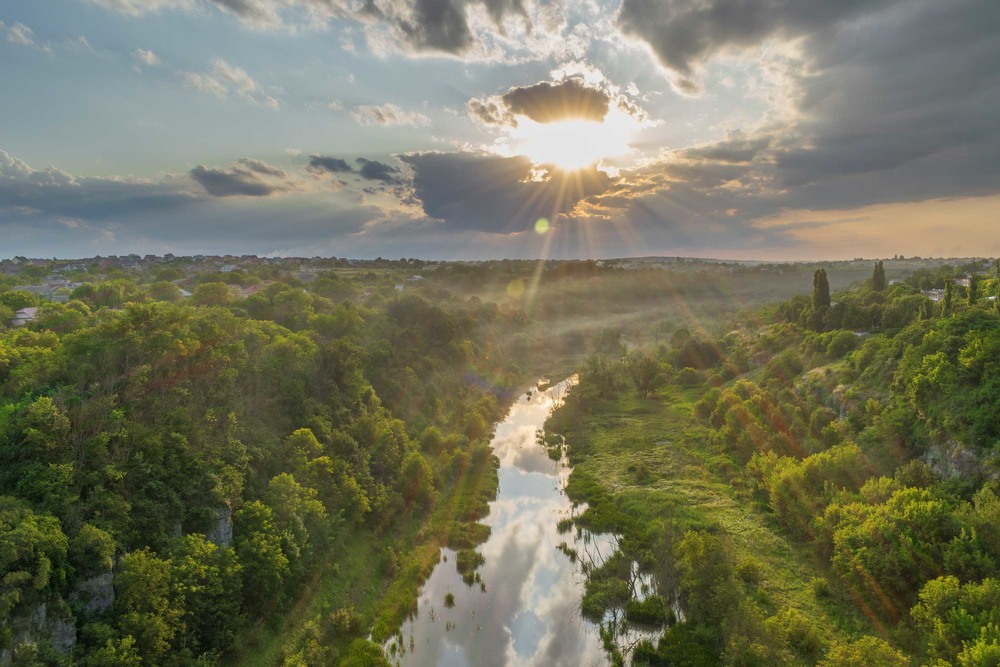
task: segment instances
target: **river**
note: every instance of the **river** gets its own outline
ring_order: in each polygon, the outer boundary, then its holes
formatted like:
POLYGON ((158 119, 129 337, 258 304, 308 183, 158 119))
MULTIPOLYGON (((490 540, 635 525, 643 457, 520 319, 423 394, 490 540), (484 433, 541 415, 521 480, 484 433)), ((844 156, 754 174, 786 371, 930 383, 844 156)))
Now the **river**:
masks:
POLYGON ((572 378, 543 391, 534 390, 517 398, 505 419, 497 425, 491 446, 500 463, 498 494, 484 523, 491 527, 490 539, 476 549, 486 560, 479 570, 481 582, 466 586, 456 567, 456 552, 443 548, 441 560, 420 592, 417 613, 403 624, 399 635, 387 645, 392 663, 402 666, 484 667, 499 666, 583 666, 608 664, 596 626, 582 618, 579 609, 583 591, 583 577, 577 565, 559 549, 560 543, 581 552, 612 551, 612 545, 571 531, 561 535, 557 529, 559 520, 573 516, 573 507, 563 490, 570 471, 565 459, 553 461, 535 438, 554 407, 558 405, 574 382, 572 378))

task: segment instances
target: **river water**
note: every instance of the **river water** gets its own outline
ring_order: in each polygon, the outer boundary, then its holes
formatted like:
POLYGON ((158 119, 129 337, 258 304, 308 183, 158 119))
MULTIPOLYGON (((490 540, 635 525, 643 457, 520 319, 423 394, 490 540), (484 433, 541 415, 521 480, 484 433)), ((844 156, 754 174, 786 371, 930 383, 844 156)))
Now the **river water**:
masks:
POLYGON ((392 663, 402 666, 488 667, 504 665, 577 667, 608 664, 596 626, 583 619, 579 611, 584 579, 577 565, 559 549, 560 543, 582 553, 611 554, 613 545, 574 530, 561 534, 556 530, 559 520, 573 516, 573 508, 563 490, 570 471, 565 460, 553 461, 536 437, 553 408, 559 404, 573 383, 572 378, 543 391, 535 390, 519 397, 504 420, 497 425, 491 445, 500 462, 498 496, 484 522, 492 528, 488 541, 476 548, 486 559, 479 570, 481 581, 466 586, 456 567, 456 552, 443 548, 442 558, 420 593, 417 613, 403 625, 399 635, 387 645, 392 663))

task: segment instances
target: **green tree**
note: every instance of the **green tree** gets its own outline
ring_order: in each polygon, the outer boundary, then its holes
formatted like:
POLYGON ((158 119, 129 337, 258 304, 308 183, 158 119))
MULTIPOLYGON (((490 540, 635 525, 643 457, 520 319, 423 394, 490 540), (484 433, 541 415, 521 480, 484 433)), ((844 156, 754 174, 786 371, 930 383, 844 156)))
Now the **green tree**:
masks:
POLYGON ((825 269, 817 269, 814 274, 812 298, 812 304, 814 309, 828 308, 831 304, 830 287, 825 269))
POLYGON ((690 619, 694 622, 710 625, 717 625, 732 611, 739 597, 733 579, 733 567, 728 550, 720 538, 705 531, 687 531, 674 548, 675 564, 680 580, 679 590, 690 619))
POLYGON ((159 301, 168 301, 172 302, 180 300, 182 296, 180 288, 171 282, 161 280, 152 284, 149 289, 149 294, 152 299, 159 301))
POLYGON ((69 541, 69 557, 78 577, 86 578, 111 572, 113 563, 112 559, 115 551, 115 543, 113 538, 105 531, 89 523, 84 523, 76 535, 69 541))
POLYGON ((284 594, 284 583, 291 573, 289 561, 282 547, 282 535, 275 523, 271 509, 262 502, 255 500, 244 505, 234 516, 234 547, 243 570, 243 593, 248 611, 256 617, 280 603, 284 594))
POLYGON ((121 560, 121 569, 115 579, 116 589, 115 607, 119 615, 118 625, 124 635, 135 639, 135 648, 146 664, 160 664, 170 650, 176 637, 184 632, 183 621, 184 610, 172 596, 171 562, 159 557, 147 549, 127 553, 121 560))
POLYGON ((630 376, 640 397, 645 399, 664 384, 665 377, 660 363, 657 359, 645 354, 640 354, 629 359, 626 365, 630 376))
POLYGON ((13 609, 26 598, 60 590, 64 586, 66 578, 68 541, 57 519, 51 516, 36 514, 18 499, 0 495, 0 582, 0 622, 5 621, 13 609))
POLYGON ((979 294, 979 283, 980 279, 977 273, 970 274, 969 285, 967 292, 967 304, 973 307, 977 302, 979 294))
POLYGON ((932 300, 926 297, 921 304, 919 315, 919 319, 922 321, 932 320, 934 309, 932 300))
POLYGON ((873 291, 880 292, 884 291, 887 286, 886 276, 884 268, 883 261, 880 260, 876 262, 872 279, 872 287, 873 291))
POLYGON ((949 279, 945 284, 945 288, 942 305, 942 315, 946 317, 950 316, 953 312, 954 298, 954 285, 953 281, 949 279))
POLYGON ((884 641, 873 636, 866 636, 852 642, 837 642, 832 646, 823 660, 818 663, 818 667, 909 667, 910 662, 905 656, 884 641))
POLYGON ((214 651, 224 651, 232 646, 240 620, 240 598, 233 593, 240 588, 241 568, 232 549, 218 546, 206 540, 202 534, 186 535, 172 556, 172 584, 175 597, 183 607, 184 613, 183 621, 186 627, 185 645, 196 655, 214 651))
POLYGON ((231 299, 231 293, 230 288, 226 283, 218 282, 209 282, 197 286, 192 294, 191 301, 197 305, 209 306, 226 305, 231 299))

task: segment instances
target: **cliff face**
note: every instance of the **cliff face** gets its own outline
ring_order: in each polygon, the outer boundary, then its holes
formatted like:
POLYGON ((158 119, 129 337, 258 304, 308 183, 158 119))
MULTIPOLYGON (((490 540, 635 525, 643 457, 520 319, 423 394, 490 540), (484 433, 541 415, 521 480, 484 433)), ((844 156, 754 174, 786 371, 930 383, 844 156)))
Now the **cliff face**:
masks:
POLYGON ((12 664, 14 657, 22 646, 47 642, 56 650, 65 655, 69 655, 76 644, 76 631, 75 622, 71 613, 61 599, 55 598, 38 603, 11 616, 5 624, 10 630, 10 642, 8 646, 0 650, 0 666, 6 667, 12 664))

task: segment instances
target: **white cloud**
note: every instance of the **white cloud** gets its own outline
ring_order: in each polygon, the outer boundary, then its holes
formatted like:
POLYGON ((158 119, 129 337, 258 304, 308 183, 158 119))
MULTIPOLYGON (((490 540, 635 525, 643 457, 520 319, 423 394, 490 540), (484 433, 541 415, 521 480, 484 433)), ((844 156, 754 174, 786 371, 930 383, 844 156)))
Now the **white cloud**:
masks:
POLYGON ((239 67, 230 64, 223 59, 219 58, 214 61, 213 66, 213 72, 216 76, 233 84, 237 87, 238 91, 244 94, 250 94, 256 92, 260 89, 259 85, 246 71, 239 67))
POLYGON ((220 82, 208 74, 190 73, 185 73, 184 77, 187 84, 195 89, 219 98, 225 98, 228 94, 228 89, 220 82))
POLYGON ((32 29, 21 23, 15 23, 8 27, 2 22, 0 22, 0 33, 5 34, 7 41, 16 44, 26 46, 34 45, 34 34, 32 29))
POLYGON ((137 16, 147 13, 153 13, 163 10, 187 10, 193 7, 191 0, 89 0, 94 4, 133 16, 137 16))
POLYGON ((238 97, 254 105, 262 105, 277 110, 280 106, 280 100, 270 95, 265 95, 263 87, 245 70, 229 63, 223 59, 219 58, 213 62, 211 70, 201 73, 182 73, 186 83, 191 87, 197 90, 221 99, 228 97, 230 92, 235 92, 238 97))
POLYGON ((374 125, 420 127, 429 125, 431 121, 428 117, 421 113, 405 110, 392 103, 387 103, 380 105, 365 105, 354 107, 351 116, 360 124, 368 126, 374 125))
POLYGON ((161 63, 161 59, 153 51, 144 49, 138 48, 133 51, 133 57, 141 63, 147 66, 157 66, 161 63))

